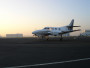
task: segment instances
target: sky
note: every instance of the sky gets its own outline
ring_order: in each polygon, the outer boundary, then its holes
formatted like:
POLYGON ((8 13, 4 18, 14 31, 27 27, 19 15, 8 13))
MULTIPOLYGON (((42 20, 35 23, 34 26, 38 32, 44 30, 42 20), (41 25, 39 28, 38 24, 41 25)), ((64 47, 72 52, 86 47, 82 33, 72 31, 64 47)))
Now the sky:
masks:
MULTIPOLYGON (((59 27, 64 26, 69 24, 72 19, 76 20, 74 25, 80 25, 81 27, 76 29, 82 29, 82 30, 86 29, 90 29, 90 0, 0 0, 0 34, 1 36, 5 36, 7 34, 15 34, 17 33, 24 34, 24 36, 32 36, 32 31, 39 29, 41 29, 47 26, 54 27, 59 27)), ((78 35, 82 32, 81 31, 79 32, 74 32, 70 35, 78 35)))

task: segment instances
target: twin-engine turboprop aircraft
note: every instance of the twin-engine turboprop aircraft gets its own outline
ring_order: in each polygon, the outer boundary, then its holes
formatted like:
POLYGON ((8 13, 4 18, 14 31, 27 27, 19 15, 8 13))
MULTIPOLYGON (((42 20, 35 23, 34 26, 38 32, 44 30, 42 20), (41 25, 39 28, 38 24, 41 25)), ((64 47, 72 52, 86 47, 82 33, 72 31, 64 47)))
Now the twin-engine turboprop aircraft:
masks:
POLYGON ((37 36, 43 38, 41 39, 46 38, 48 40, 49 39, 49 35, 54 36, 61 36, 60 39, 61 41, 63 39, 62 36, 64 34, 77 31, 80 31, 80 29, 77 30, 73 30, 73 27, 81 27, 79 26, 73 26, 74 24, 74 19, 72 19, 71 23, 69 25, 61 27, 46 27, 40 30, 33 31, 32 34, 34 34, 34 36, 37 36))

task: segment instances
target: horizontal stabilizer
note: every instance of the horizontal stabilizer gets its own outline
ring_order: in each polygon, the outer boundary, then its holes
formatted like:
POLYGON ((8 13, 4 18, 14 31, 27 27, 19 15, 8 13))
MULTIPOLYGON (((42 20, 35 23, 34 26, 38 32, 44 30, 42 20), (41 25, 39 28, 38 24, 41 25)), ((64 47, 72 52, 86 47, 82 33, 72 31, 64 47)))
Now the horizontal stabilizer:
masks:
POLYGON ((69 27, 82 27, 80 26, 66 26, 69 27))
POLYGON ((80 26, 72 26, 75 27, 82 27, 80 26))

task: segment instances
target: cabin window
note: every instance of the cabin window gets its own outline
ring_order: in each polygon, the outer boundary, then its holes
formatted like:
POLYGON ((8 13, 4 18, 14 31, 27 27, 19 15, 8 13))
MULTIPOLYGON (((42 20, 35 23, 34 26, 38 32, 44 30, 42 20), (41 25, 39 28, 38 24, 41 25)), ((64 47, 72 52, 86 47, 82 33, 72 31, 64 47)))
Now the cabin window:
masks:
POLYGON ((60 27, 59 30, 61 30, 60 27))
POLYGON ((57 30, 57 28, 54 29, 57 30))

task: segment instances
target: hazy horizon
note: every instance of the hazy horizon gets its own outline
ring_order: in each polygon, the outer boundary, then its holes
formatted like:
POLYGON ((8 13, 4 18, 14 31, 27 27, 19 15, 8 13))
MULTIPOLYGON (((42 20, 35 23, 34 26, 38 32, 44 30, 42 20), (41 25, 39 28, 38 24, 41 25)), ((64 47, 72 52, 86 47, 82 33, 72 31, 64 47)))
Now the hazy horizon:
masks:
MULTIPOLYGON (((47 26, 54 27, 59 27, 67 25, 71 22, 72 19, 76 20, 74 21, 75 25, 79 25, 82 27, 76 29, 78 29, 84 30, 85 29, 90 29, 90 1, 88 0, 0 0, 0 35, 5 37, 6 34, 15 34, 17 33, 24 34, 24 36, 32 36, 32 31, 39 29, 41 29, 47 26)), ((70 35, 76 35, 80 34, 81 30, 80 32, 75 32, 70 35)))

